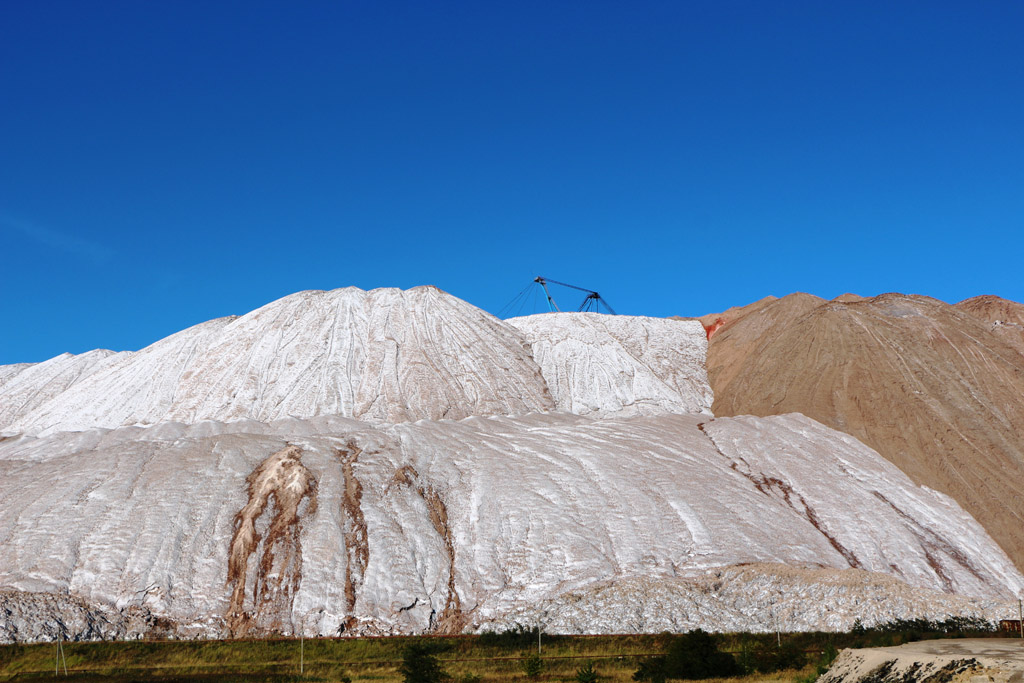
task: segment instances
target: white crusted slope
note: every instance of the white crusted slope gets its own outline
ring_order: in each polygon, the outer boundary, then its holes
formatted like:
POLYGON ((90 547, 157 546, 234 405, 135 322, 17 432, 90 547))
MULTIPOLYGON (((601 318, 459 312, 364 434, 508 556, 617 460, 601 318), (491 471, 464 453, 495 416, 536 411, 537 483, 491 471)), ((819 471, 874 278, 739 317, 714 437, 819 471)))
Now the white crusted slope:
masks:
POLYGON ((24 365, 19 370, 4 372, 9 369, 16 369, 20 366, 0 366, 0 378, 0 430, 20 416, 31 412, 61 394, 77 382, 113 362, 112 357, 126 358, 130 353, 118 354, 109 350, 93 350, 86 353, 76 355, 65 353, 40 363, 24 365))
POLYGON ((6 383, 23 371, 35 365, 34 363, 20 363, 16 364, 0 365, 0 391, 6 383))
POLYGON ((531 343, 534 357, 540 366, 559 410, 581 415, 618 416, 670 413, 709 413, 713 398, 705 367, 708 340, 700 322, 632 316, 614 316, 591 313, 548 313, 511 319, 506 321, 520 330, 531 343))
POLYGON ((332 414, 389 422, 423 419, 458 418, 482 414, 518 414, 554 408, 543 379, 517 330, 469 304, 430 286, 407 289, 308 291, 285 297, 239 318, 220 318, 180 332, 135 353, 122 355, 40 405, 31 404, 0 422, 0 431, 34 433, 153 424, 166 421, 193 423, 205 420, 274 419, 332 414))
POLYGON ((636 613, 673 615, 680 626, 724 629, 744 620, 759 625, 779 593, 755 575, 740 575, 718 600, 692 601, 703 591, 684 581, 716 568, 757 562, 888 574, 894 580, 878 584, 883 599, 854 608, 859 573, 837 593, 813 587, 823 578, 804 573, 792 579, 809 600, 822 596, 821 610, 803 608, 784 616, 784 629, 835 628, 859 616, 866 624, 888 615, 910 617, 964 609, 994 616, 995 601, 1012 599, 1024 586, 1024 579, 981 527, 949 499, 914 482, 863 444, 799 415, 703 420, 692 414, 595 420, 564 414, 410 422, 375 427, 344 418, 158 426, 8 439, 0 449, 0 589, 70 594, 95 606, 144 608, 175 623, 184 634, 293 632, 304 623, 309 633, 455 631, 514 620, 547 603, 560 629, 613 630, 666 628, 658 619, 636 622, 636 613))

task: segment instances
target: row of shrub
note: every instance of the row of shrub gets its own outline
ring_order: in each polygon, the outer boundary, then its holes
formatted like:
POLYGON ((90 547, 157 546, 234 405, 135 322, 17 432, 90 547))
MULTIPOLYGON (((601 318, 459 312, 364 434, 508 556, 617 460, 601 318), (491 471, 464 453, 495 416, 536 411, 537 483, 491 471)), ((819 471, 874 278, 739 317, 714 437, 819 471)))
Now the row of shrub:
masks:
POLYGON ((477 635, 477 643, 482 646, 509 651, 528 649, 535 646, 538 641, 539 635, 543 637, 545 643, 556 643, 561 636, 544 633, 539 633, 538 627, 528 627, 521 624, 517 624, 501 632, 485 631, 477 635))
MULTIPOLYGON (((982 637, 996 632, 995 623, 976 617, 951 617, 940 621, 920 619, 899 619, 865 628, 858 619, 849 633, 813 633, 787 634, 786 641, 769 634, 754 636, 748 634, 712 635, 699 629, 680 635, 663 634, 665 654, 642 661, 632 677, 637 681, 695 680, 803 669, 810 662, 816 666, 809 680, 813 680, 826 671, 837 655, 839 647, 874 647, 895 645, 914 640, 943 637, 982 637), (768 644, 767 639, 779 641, 768 644)), ((480 636, 480 644, 505 649, 528 649, 537 641, 538 629, 519 626, 500 633, 485 633, 480 636)), ((536 677, 541 660, 536 656, 536 662, 527 662, 527 676, 536 677)), ((545 640, 550 641, 558 637, 544 635, 545 640)))
MULTIPOLYGON (((727 652, 723 646, 726 636, 713 635, 698 629, 679 636, 671 636, 664 655, 644 660, 633 675, 634 680, 661 683, 667 680, 695 680, 709 678, 723 678, 756 673, 765 674, 783 670, 799 670, 808 665, 808 651, 820 645, 820 653, 815 658, 815 672, 808 680, 813 680, 825 672, 838 654, 837 643, 844 647, 878 647, 931 638, 946 637, 981 637, 994 634, 997 626, 992 622, 974 617, 952 617, 939 621, 920 619, 890 621, 867 628, 858 620, 848 634, 813 633, 788 635, 785 644, 778 640, 777 647, 765 649, 763 645, 764 635, 759 640, 742 635, 738 652, 727 652)), ((736 635, 727 637, 735 641, 736 635)))

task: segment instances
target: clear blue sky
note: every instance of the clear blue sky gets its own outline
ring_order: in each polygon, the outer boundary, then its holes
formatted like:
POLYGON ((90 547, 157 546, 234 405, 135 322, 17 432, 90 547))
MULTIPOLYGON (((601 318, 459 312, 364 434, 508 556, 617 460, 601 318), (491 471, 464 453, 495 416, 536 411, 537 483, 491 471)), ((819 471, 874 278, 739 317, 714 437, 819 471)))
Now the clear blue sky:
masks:
POLYGON ((0 363, 26 362, 93 348, 137 349, 194 323, 251 309, 297 290, 434 284, 495 314, 538 274, 599 289, 620 313, 692 316, 799 290, 830 298, 842 293, 914 292, 952 302, 984 292, 1024 301, 1024 2, 798 2, 325 2, 75 2, 0 2, 0 363))

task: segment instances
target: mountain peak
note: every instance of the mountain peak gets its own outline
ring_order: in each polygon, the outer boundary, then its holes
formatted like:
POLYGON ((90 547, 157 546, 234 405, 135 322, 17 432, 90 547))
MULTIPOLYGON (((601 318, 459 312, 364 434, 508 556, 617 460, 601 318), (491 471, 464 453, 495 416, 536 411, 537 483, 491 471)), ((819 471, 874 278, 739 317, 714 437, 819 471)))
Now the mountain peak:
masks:
POLYGON ((152 424, 169 420, 192 423, 204 420, 273 419, 333 414, 381 422, 465 417, 471 415, 518 414, 554 408, 539 370, 515 330, 485 312, 437 288, 426 286, 406 290, 388 288, 365 291, 354 287, 296 292, 241 316, 216 319, 180 331, 137 352, 118 355, 111 363, 95 364, 45 400, 10 411, 0 429, 33 433, 152 424))

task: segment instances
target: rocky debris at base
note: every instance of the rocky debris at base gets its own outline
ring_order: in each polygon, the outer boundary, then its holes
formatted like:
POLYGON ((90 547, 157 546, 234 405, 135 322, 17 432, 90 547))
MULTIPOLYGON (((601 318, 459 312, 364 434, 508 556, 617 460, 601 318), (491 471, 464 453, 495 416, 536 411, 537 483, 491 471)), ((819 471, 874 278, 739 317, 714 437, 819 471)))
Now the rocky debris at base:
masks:
POLYGON ((63 594, 0 590, 0 644, 64 640, 73 641, 156 638, 164 638, 183 634, 177 625, 165 618, 156 616, 147 608, 135 605, 117 609, 94 605, 74 596, 63 594))
POLYGON ((915 642, 893 647, 854 649, 844 649, 828 671, 819 679, 817 683, 1019 683, 1024 680, 1024 641, 1017 639, 947 639, 915 642))
POLYGON ((922 619, 937 621, 953 616, 993 622, 1013 610, 1015 603, 972 598, 913 587, 891 576, 859 570, 808 569, 776 564, 758 563, 718 568, 697 575, 675 578, 638 577, 598 584, 522 607, 479 629, 499 632, 519 625, 528 626, 541 621, 546 632, 558 634, 641 633, 683 632, 698 628, 714 632, 749 632, 756 633, 806 631, 843 632, 854 628, 858 622, 868 628, 900 620, 922 619))

